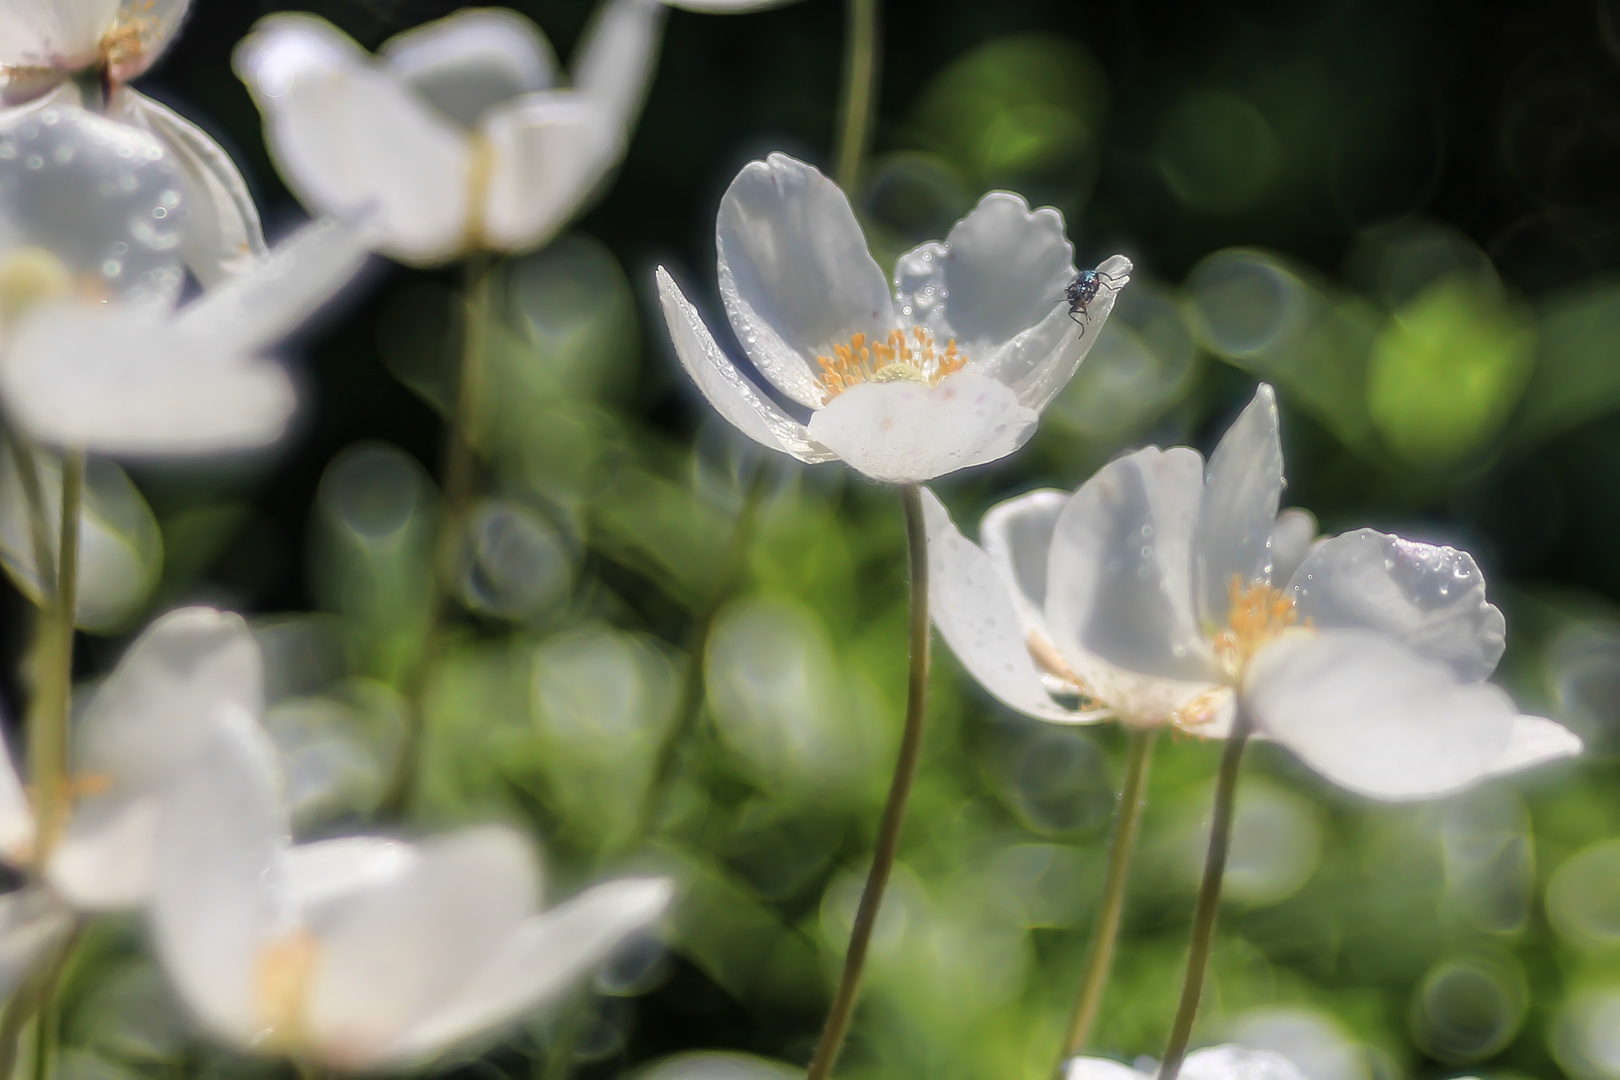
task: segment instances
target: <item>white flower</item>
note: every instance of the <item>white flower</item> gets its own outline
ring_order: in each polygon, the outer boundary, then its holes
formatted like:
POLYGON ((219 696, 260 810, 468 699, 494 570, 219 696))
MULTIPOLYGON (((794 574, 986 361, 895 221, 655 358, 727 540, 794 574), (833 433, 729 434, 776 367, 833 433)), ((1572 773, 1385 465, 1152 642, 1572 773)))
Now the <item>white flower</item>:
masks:
POLYGON ((666 879, 625 879, 601 885, 550 911, 538 914, 538 873, 523 838, 501 826, 470 829, 414 844, 360 836, 289 847, 285 812, 274 786, 261 731, 247 728, 219 732, 203 767, 191 771, 165 800, 157 831, 156 883, 149 913, 158 955, 184 1001, 211 1033, 240 1047, 288 1054, 305 1061, 346 1070, 399 1069, 419 1063, 446 1049, 483 1039, 575 986, 626 937, 657 919, 672 895, 666 879))
POLYGON ((494 9, 465 10, 393 38, 374 59, 329 22, 306 14, 277 14, 263 19, 236 52, 236 68, 265 116, 267 140, 284 178, 307 205, 335 217, 370 209, 380 251, 418 265, 445 261, 474 248, 516 252, 543 244, 576 212, 623 153, 630 125, 641 107, 665 10, 656 0, 608 0, 575 60, 573 88, 561 88, 552 49, 537 27, 516 12, 494 9))
MULTIPOLYGON (((1252 1050, 1235 1045, 1222 1045, 1198 1050, 1186 1055, 1178 1075, 1186 1080, 1307 1080, 1297 1067, 1284 1056, 1270 1051, 1252 1050)), ((1068 1061, 1065 1067, 1065 1080, 1153 1080, 1158 1070, 1143 1071, 1109 1059, 1077 1057, 1068 1061)))
POLYGON ((172 39, 190 4, 187 0, 6 0, 0 4, 0 78, 5 104, 84 104, 74 76, 94 72, 111 92, 104 106, 107 115, 150 133, 174 156, 194 195, 195 210, 185 235, 185 261, 206 286, 247 269, 265 251, 258 215, 242 177, 225 152, 205 132, 170 109, 124 85, 150 67, 172 39))
POLYGON ((1020 196, 992 192, 940 242, 924 244, 899 259, 892 297, 842 190, 812 167, 779 153, 744 167, 722 199, 717 225, 720 289, 732 327, 754 367, 781 395, 812 413, 807 424, 797 420, 737 370, 665 269, 656 272, 662 305, 679 359, 704 396, 727 420, 759 443, 808 463, 840 459, 874 480, 909 484, 1005 457, 1032 435, 1040 413, 1071 377, 1098 334, 1132 265, 1120 255, 1107 260, 1082 333, 1062 296, 1076 274, 1061 215, 1049 208, 1031 212, 1020 196))
MULTIPOLYGON (((308 226, 248 271, 171 313, 180 275, 162 233, 138 228, 121 240, 97 232, 75 244, 15 247, 0 260, 0 300, 17 312, 0 347, 0 396, 10 416, 35 439, 51 445, 116 454, 192 454, 261 447, 280 436, 294 407, 292 385, 282 367, 259 356, 327 301, 362 265, 366 252, 357 229, 329 222, 308 226)), ((126 177, 138 194, 155 187, 136 223, 161 221, 184 207, 175 189, 145 183, 166 159, 151 138, 76 109, 52 109, 32 116, 21 126, 35 135, 22 143, 28 154, 76 139, 72 165, 92 179, 106 172, 115 187, 126 177)), ((0 169, 0 225, 27 241, 27 200, 7 199, 9 172, 0 169)), ((0 162, 15 147, 0 134, 0 162)))
POLYGON ((1308 547, 1309 523, 1277 511, 1284 480, 1274 395, 1264 384, 1207 463, 1193 450, 1146 448, 1105 466, 1072 496, 1041 491, 999 507, 986 516, 983 551, 963 539, 935 498, 927 498, 934 614, 942 633, 968 669, 998 698, 1033 717, 1068 722, 1114 717, 1134 726, 1173 725, 1191 733, 1223 737, 1238 706, 1246 710, 1259 734, 1286 745, 1323 776, 1350 790, 1389 800, 1428 798, 1464 788, 1487 777, 1580 752, 1580 739, 1546 718, 1519 715, 1508 695, 1483 681, 1493 671, 1505 645, 1502 613, 1486 601, 1484 578, 1468 553, 1360 529, 1308 547), (1065 709, 1051 699, 1049 691, 1077 695, 1097 709, 1065 709), (1275 568, 1295 561, 1285 581, 1275 568))

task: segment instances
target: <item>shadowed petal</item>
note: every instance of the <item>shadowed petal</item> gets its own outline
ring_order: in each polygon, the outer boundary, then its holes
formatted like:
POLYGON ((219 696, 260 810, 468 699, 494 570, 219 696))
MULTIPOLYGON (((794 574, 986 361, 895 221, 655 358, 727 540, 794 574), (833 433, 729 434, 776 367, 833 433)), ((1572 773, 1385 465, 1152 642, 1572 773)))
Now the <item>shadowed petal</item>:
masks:
POLYGON ((656 0, 608 0, 598 10, 571 62, 574 86, 600 109, 604 118, 604 170, 616 162, 622 153, 641 110, 656 63, 667 10, 656 0))
POLYGON ((486 243, 501 250, 518 251, 538 246, 551 239, 591 195, 609 163, 608 150, 611 140, 605 113, 598 105, 574 91, 534 94, 494 109, 486 119, 482 129, 488 145, 490 173, 482 229, 486 243))
POLYGON ((979 355, 988 355, 1044 319, 1063 298, 1065 288, 1075 276, 1072 247, 1065 235, 1062 215, 1050 207, 1032 211, 1021 196, 1004 192, 985 194, 973 211, 954 226, 945 241, 946 254, 937 261, 944 286, 944 319, 960 342, 979 355))
POLYGON ((1046 638, 1045 609, 1048 566, 1053 536, 1057 521, 1070 497, 1068 492, 1047 489, 1030 492, 992 507, 980 522, 980 537, 985 553, 1014 587, 1012 597, 1026 633, 1037 632, 1046 638))
POLYGON ((1245 676, 1244 693, 1258 730, 1290 749, 1323 776, 1348 790, 1392 802, 1430 798, 1460 790, 1489 775, 1509 745, 1518 710, 1503 690, 1485 683, 1460 683, 1451 666, 1419 655, 1393 638, 1363 629, 1289 633, 1263 648, 1252 659, 1245 676))
POLYGON ((1335 537, 1317 546, 1299 567, 1290 583, 1301 620, 1310 619, 1317 628, 1368 628, 1395 637, 1420 654, 1450 664, 1462 680, 1484 680, 1495 668, 1505 647, 1505 621, 1500 611, 1486 600, 1485 579, 1471 555, 1458 549, 1409 541, 1367 528, 1335 537))
POLYGON ((1269 385, 1261 383, 1251 401, 1223 437, 1209 461, 1194 548, 1195 590, 1200 602, 1200 619, 1215 625, 1225 625, 1231 606, 1229 591, 1234 577, 1242 589, 1257 581, 1269 581, 1270 557, 1268 541, 1275 525, 1284 478, 1275 395, 1269 385))
POLYGON ((891 483, 920 482, 1009 455, 1018 449, 1032 433, 1039 416, 1019 405, 1013 393, 1001 383, 964 370, 931 387, 915 382, 865 383, 849 388, 812 416, 806 429, 811 438, 832 450, 849 465, 870 478, 891 483))
POLYGON ((748 436, 763 445, 810 464, 836 459, 836 454, 809 439, 805 426, 787 415, 736 369, 714 340, 695 308, 689 303, 662 266, 657 271, 660 300, 677 355, 698 389, 720 415, 748 436))
POLYGON ((1132 266, 1129 260, 1116 254, 1099 266, 1098 271, 1109 275, 1088 307, 1078 327, 1066 303, 1054 308, 1036 326, 1012 339, 985 363, 984 370, 1012 386, 1023 404, 1038 411, 1043 410, 1068 383, 1099 337, 1113 308, 1119 290, 1128 284, 1132 266))
POLYGON ((1190 545, 1203 491, 1203 462, 1197 453, 1182 447, 1165 451, 1150 447, 1105 466, 1072 496, 1055 526, 1047 577, 1046 621, 1057 648, 1083 678, 1090 656, 1138 674, 1196 684, 1215 680, 1216 672, 1192 607, 1190 545))
POLYGON ((1021 624, 1007 580, 986 553, 962 537, 939 500, 926 488, 922 493, 927 528, 930 570, 929 587, 933 621, 964 667, 989 692, 1010 707, 1034 718, 1059 723, 1085 723, 1109 718, 1102 709, 1084 712, 1061 707, 1049 696, 1028 648, 1028 630, 1021 624))
POLYGON ((1290 508, 1281 512, 1274 522, 1269 541, 1272 561, 1271 581, 1279 585, 1287 585, 1316 542, 1318 525, 1314 515, 1301 508, 1290 508))
POLYGON ((87 66, 94 62, 101 38, 111 26, 119 7, 119 0, 0 0, 0 66, 59 68, 66 70, 87 66))
POLYGON ((844 192, 815 168, 782 154, 771 154, 768 160, 751 162, 735 178, 722 200, 717 221, 720 291, 733 328, 759 372, 791 400, 808 407, 820 407, 825 398, 812 357, 831 354, 832 345, 848 342, 856 331, 883 341, 895 323, 887 283, 870 253, 844 192))
POLYGON ((400 34, 385 43, 379 51, 388 72, 429 102, 442 114, 467 129, 473 128, 487 109, 512 98, 549 88, 555 83, 556 59, 547 40, 531 20, 506 9, 467 9, 400 34))

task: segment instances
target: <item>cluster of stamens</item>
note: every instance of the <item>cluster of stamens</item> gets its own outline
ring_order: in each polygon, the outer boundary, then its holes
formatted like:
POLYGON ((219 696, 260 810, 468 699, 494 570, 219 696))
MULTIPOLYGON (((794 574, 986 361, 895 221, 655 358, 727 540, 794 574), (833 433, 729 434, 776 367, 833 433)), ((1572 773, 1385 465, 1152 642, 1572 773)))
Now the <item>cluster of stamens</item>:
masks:
POLYGON ((279 936, 260 947, 255 975, 255 1004, 264 1029, 264 1038, 273 1045, 290 1045, 300 1038, 307 995, 319 954, 318 942, 307 929, 298 928, 279 936))
POLYGON ((1298 614, 1293 599, 1286 593, 1261 582, 1254 582, 1245 586, 1239 576, 1234 575, 1229 586, 1230 610, 1227 629, 1217 632, 1213 638, 1214 648, 1224 670, 1235 678, 1239 676, 1248 660, 1264 645, 1298 623, 1298 614))
POLYGON ((156 35, 158 24, 152 13, 155 7, 155 0, 140 0, 140 2, 128 5, 119 15, 115 23, 100 42, 100 54, 107 68, 114 71, 142 55, 156 35))
POLYGON ((943 350, 937 348, 931 334, 921 327, 913 327, 911 336, 898 329, 891 330, 885 343, 868 337, 862 333, 854 333, 849 343, 833 345, 834 356, 818 355, 817 360, 823 372, 819 380, 829 400, 852 386, 866 382, 880 383, 910 381, 932 386, 964 366, 967 360, 957 349, 955 339, 950 339, 943 350))

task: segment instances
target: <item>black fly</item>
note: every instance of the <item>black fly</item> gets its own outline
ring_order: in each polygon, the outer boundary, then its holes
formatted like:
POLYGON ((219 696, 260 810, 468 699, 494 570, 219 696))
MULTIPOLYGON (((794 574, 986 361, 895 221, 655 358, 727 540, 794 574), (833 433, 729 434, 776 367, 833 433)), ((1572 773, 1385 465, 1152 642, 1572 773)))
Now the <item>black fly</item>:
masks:
POLYGON ((1114 276, 1097 270, 1083 270, 1065 288, 1064 299, 1068 304, 1070 317, 1076 324, 1081 326, 1081 337, 1085 332, 1086 325, 1079 316, 1088 315, 1088 305, 1095 300, 1101 286, 1105 284, 1112 287, 1115 280, 1114 276))

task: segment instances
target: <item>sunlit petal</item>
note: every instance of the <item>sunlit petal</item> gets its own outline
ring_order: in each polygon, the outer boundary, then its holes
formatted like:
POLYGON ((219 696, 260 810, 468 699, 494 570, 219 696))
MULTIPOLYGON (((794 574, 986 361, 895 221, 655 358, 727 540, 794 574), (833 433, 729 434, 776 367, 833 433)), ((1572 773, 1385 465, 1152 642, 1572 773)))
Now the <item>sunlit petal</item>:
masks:
POLYGON ((573 85, 599 109, 603 122, 605 164, 613 164, 622 153, 630 131, 640 113, 655 66, 667 12, 663 4, 653 0, 607 0, 597 12, 571 62, 573 85))
POLYGON ((738 174, 722 199, 717 224, 720 291, 730 320, 748 355, 762 375, 792 400, 809 407, 820 407, 825 397, 812 357, 832 354, 834 344, 847 344, 857 331, 881 341, 895 324, 887 282, 870 253, 844 192, 815 168, 782 154, 773 154, 765 161, 753 161, 738 174))
POLYGON ((1489 771, 1494 776, 1511 774, 1549 762, 1579 755, 1584 751, 1584 744, 1580 737, 1561 725, 1547 718, 1531 715, 1520 715, 1515 717, 1507 747, 1492 764, 1489 771))
POLYGON ((489 178, 482 227, 484 242, 497 249, 517 251, 535 247, 552 238, 592 193, 608 164, 604 140, 605 121, 600 106, 574 91, 531 95, 497 107, 486 118, 481 132, 487 141, 489 178))
POLYGON ((1450 665, 1422 657, 1391 637, 1367 630, 1345 629, 1287 634, 1260 650, 1249 665, 1243 691, 1258 730, 1292 750, 1315 770, 1338 785, 1372 797, 1394 801, 1429 798, 1464 788, 1487 776, 1510 745, 1517 710, 1506 693, 1491 684, 1460 681, 1450 665))
POLYGON ((678 358, 701 393, 722 416, 749 437, 763 445, 788 454, 807 464, 833 460, 837 455, 810 439, 804 425, 788 416, 737 370, 715 341, 695 309, 661 266, 657 272, 661 304, 678 358))
POLYGON ((807 428, 811 439, 827 447, 858 472, 880 481, 892 483, 920 482, 1007 456, 1019 448, 1032 433, 1039 415, 1019 405, 1013 393, 1000 382, 963 370, 932 386, 907 381, 859 384, 837 396, 829 405, 813 414, 807 428))
POLYGON ((56 67, 70 70, 93 63, 103 34, 110 28, 119 8, 119 0, 0 0, 0 65, 20 67, 56 67))

